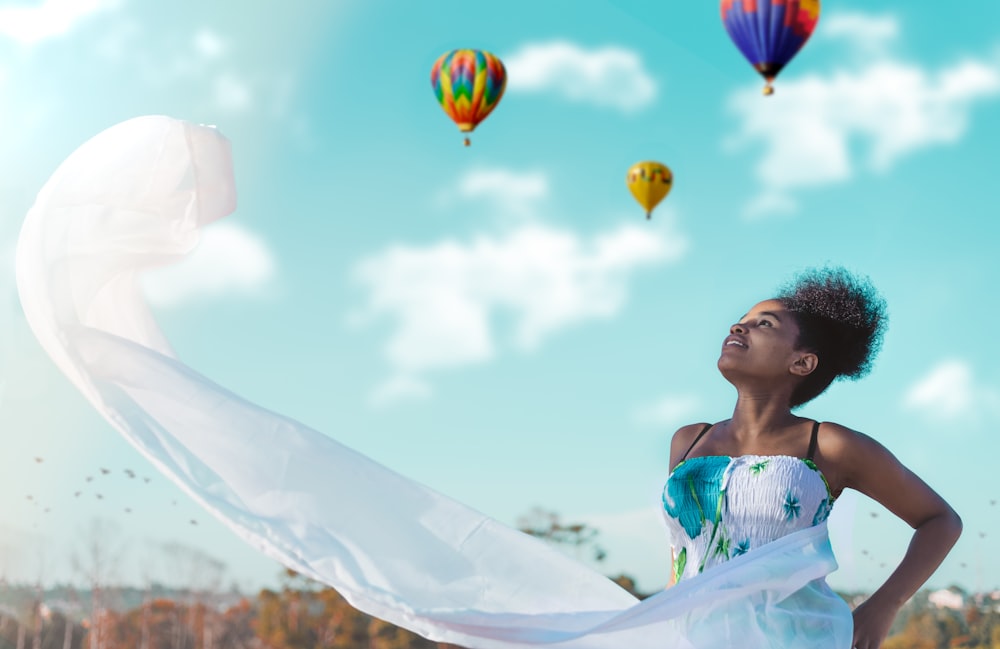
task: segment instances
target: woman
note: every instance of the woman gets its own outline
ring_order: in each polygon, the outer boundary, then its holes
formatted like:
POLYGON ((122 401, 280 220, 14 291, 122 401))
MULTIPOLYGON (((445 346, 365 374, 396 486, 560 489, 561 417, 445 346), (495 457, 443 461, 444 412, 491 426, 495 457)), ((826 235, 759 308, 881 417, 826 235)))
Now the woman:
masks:
POLYGON ((810 421, 791 412, 821 394, 837 377, 858 378, 867 373, 878 350, 886 322, 885 304, 869 283, 839 268, 807 271, 773 298, 759 303, 731 327, 718 361, 719 371, 737 388, 737 402, 731 419, 712 425, 703 423, 684 426, 674 434, 671 446, 671 473, 663 495, 666 518, 674 539, 674 580, 682 580, 788 534, 824 522, 838 496, 848 487, 869 496, 916 529, 905 557, 886 582, 853 612, 855 648, 875 649, 883 642, 899 609, 934 572, 959 537, 962 525, 957 513, 922 480, 903 466, 886 448, 868 436, 835 423, 810 421))

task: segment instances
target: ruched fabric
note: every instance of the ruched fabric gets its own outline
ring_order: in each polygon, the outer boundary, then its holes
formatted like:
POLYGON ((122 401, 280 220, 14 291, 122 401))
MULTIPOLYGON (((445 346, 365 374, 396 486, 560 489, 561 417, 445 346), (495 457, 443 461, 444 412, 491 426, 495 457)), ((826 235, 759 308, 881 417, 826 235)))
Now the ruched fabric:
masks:
POLYGON ((17 249, 18 290, 28 322, 46 352, 87 399, 149 461, 246 542, 295 571, 334 587, 356 608, 435 640, 483 649, 547 645, 588 649, 808 647, 822 649, 847 649, 851 638, 850 612, 827 586, 823 577, 836 568, 825 523, 785 536, 640 602, 606 578, 538 541, 378 464, 320 432, 247 401, 205 378, 176 358, 142 298, 136 274, 180 258, 195 246, 202 226, 236 209, 229 143, 214 129, 163 117, 141 117, 116 125, 85 143, 61 165, 41 191, 24 224, 17 249))
POLYGON ((813 461, 784 455, 744 455, 739 457, 719 456, 704 456, 688 458, 679 463, 669 477, 663 492, 665 522, 672 540, 673 572, 676 580, 686 579, 794 532, 825 522, 832 510, 834 500, 825 478, 813 461))

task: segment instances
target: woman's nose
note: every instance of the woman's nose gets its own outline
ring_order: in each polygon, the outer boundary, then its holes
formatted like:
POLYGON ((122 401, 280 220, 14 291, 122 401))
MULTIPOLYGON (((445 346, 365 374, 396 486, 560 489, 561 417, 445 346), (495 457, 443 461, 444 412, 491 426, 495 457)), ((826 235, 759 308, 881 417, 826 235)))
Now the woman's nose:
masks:
POLYGON ((747 334, 747 329, 743 324, 739 323, 734 323, 730 328, 730 334, 747 334))

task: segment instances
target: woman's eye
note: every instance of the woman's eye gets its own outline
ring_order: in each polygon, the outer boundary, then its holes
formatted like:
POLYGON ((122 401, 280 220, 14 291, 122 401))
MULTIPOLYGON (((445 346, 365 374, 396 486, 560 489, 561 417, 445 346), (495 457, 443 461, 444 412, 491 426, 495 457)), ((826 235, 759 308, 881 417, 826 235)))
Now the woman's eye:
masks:
POLYGON ((768 320, 760 320, 758 324, 760 325, 758 326, 765 326, 769 327, 773 326, 771 322, 768 320))

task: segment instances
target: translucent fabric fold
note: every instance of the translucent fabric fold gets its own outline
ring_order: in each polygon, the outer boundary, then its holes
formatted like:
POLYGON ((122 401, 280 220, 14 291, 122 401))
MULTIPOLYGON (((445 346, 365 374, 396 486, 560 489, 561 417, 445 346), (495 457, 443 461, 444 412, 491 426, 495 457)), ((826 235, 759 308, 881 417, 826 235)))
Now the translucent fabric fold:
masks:
POLYGON ((196 245, 201 227, 234 211, 236 198, 229 143, 216 129, 160 116, 131 119, 100 133, 73 153, 45 184, 24 223, 17 249, 17 285, 27 320, 46 352, 96 409, 159 470, 248 543, 290 568, 336 589, 356 608, 437 641, 476 648, 501 649, 546 645, 592 649, 801 647, 847 649, 852 637, 848 606, 828 588, 824 577, 836 567, 825 523, 790 535, 640 602, 602 575, 538 541, 372 461, 322 433, 248 401, 205 378, 176 357, 144 301, 137 279, 142 270, 180 259, 196 245))

